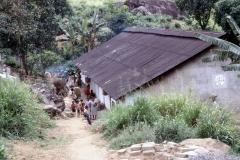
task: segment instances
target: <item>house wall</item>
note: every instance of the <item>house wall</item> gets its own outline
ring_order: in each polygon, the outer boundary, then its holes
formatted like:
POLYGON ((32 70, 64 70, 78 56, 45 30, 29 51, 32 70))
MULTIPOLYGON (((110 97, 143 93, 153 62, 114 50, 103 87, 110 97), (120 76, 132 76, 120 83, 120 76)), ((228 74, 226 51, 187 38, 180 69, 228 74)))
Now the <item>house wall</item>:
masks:
MULTIPOLYGON (((104 103, 106 108, 109 109, 111 108, 111 104, 114 103, 115 103, 117 102, 108 95, 104 96, 102 91, 103 91, 101 87, 100 87, 92 80, 91 79, 90 86, 90 90, 94 90, 93 91, 99 99, 101 103, 104 103)), ((87 84, 85 80, 85 76, 82 72, 81 74, 82 80, 84 84, 87 84)))
POLYGON ((209 99, 209 96, 213 94, 217 94, 218 96, 216 100, 217 103, 225 105, 229 108, 232 109, 239 114, 240 113, 239 108, 240 94, 239 89, 240 91, 240 79, 236 77, 239 72, 234 71, 230 71, 226 72, 221 69, 221 65, 228 64, 230 63, 230 61, 222 62, 217 62, 205 63, 201 62, 201 58, 203 58, 212 54, 209 49, 204 51, 196 56, 186 61, 180 65, 160 76, 158 81, 154 83, 149 87, 142 90, 139 90, 125 97, 125 102, 129 103, 133 103, 134 98, 140 95, 147 95, 152 94, 159 95, 164 92, 181 91, 185 90, 191 87, 193 90, 193 92, 203 100, 209 99))

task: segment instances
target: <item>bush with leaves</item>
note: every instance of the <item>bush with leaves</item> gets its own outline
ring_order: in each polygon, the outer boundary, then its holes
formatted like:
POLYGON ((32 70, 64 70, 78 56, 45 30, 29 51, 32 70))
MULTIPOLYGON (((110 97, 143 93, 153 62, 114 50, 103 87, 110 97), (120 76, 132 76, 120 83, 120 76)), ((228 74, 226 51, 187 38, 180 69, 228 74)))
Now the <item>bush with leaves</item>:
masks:
POLYGON ((109 147, 113 149, 118 149, 127 147, 132 145, 135 144, 146 142, 152 142, 155 140, 154 129, 153 127, 148 124, 144 122, 137 122, 136 124, 129 126, 123 129, 123 130, 118 136, 113 138, 109 143, 109 147))
POLYGON ((133 105, 117 104, 110 110, 103 113, 100 118, 100 122, 95 127, 102 129, 104 138, 109 139, 111 148, 117 148, 129 146, 135 143, 142 143, 154 139, 155 142, 159 143, 165 140, 179 142, 188 138, 214 138, 230 145, 236 150, 240 150, 238 147, 240 143, 239 136, 240 131, 237 129, 232 113, 223 107, 213 107, 212 104, 202 102, 193 95, 192 94, 190 89, 190 92, 173 93, 169 94, 163 93, 160 97, 152 96, 136 98, 133 105), (150 134, 141 138, 143 133, 150 134), (140 127, 145 128, 143 131, 140 127), (154 132, 154 135, 151 133, 154 132))
POLYGON ((232 117, 231 113, 224 108, 220 107, 206 107, 206 106, 202 108, 202 109, 197 120, 197 127, 196 125, 198 137, 205 138, 211 137, 212 138, 217 139, 231 146, 235 144, 237 130, 235 129, 236 125, 233 118, 232 117))
POLYGON ((14 68, 20 68, 20 63, 12 57, 8 57, 5 62, 5 64, 14 68))
POLYGON ((177 22, 174 24, 174 26, 175 28, 180 29, 181 28, 181 24, 177 22))
POLYGON ((22 83, 17 81, 12 81, 7 79, 5 80, 1 80, 0 87, 0 136, 11 138, 37 138, 43 134, 43 128, 49 127, 53 125, 49 118, 49 116, 38 106, 37 101, 33 93, 30 92, 30 87, 22 83))
POLYGON ((4 145, 1 145, 0 143, 0 160, 4 160, 7 159, 7 155, 6 154, 4 145))
POLYGON ((118 104, 113 108, 109 111, 104 112, 101 117, 101 121, 99 125, 97 127, 105 129, 103 134, 105 138, 112 138, 116 136, 120 133, 122 129, 131 125, 133 125, 139 122, 145 122, 150 125, 153 125, 157 119, 157 113, 154 108, 149 105, 150 103, 148 98, 143 97, 139 97, 134 103, 133 105, 126 105, 118 104))
POLYGON ((161 117, 157 123, 156 122, 155 137, 155 142, 157 143, 161 143, 166 140, 169 141, 180 142, 188 138, 195 138, 196 136, 196 129, 189 127, 184 120, 170 117, 166 116, 167 117, 161 117))

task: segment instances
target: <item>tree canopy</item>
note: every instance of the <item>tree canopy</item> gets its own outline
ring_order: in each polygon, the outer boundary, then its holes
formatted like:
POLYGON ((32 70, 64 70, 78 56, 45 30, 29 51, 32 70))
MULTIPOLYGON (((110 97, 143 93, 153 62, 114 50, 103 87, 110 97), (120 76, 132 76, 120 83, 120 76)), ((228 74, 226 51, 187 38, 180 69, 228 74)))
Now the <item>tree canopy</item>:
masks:
POLYGON ((47 0, 43 1, 35 0, 4 0, 0 5, 0 22, 0 28, 6 31, 1 37, 2 41, 2 48, 11 48, 12 54, 19 56, 22 62, 23 67, 27 73, 28 68, 27 63, 27 59, 29 54, 33 52, 40 54, 45 50, 52 50, 56 49, 55 40, 55 36, 59 31, 59 26, 58 22, 57 15, 63 16, 66 14, 71 14, 72 11, 66 0, 47 0))
POLYGON ((200 26, 202 30, 205 30, 208 24, 211 14, 212 10, 214 6, 214 4, 219 0, 175 0, 175 1, 177 5, 180 9, 180 10, 185 11, 191 16, 196 19, 196 20, 200 26))

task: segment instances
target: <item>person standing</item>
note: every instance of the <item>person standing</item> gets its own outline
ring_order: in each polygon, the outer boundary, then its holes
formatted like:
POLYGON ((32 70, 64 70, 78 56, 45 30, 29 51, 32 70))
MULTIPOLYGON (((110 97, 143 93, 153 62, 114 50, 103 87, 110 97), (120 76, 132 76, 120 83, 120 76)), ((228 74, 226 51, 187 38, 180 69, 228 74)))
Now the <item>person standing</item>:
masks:
POLYGON ((85 102, 84 104, 82 98, 80 101, 80 109, 82 116, 84 114, 84 110, 85 102))
POLYGON ((77 99, 76 103, 77 117, 79 118, 80 117, 81 107, 79 101, 77 99))
POLYGON ((84 115, 87 120, 89 125, 91 125, 91 121, 89 116, 88 107, 89 106, 85 106, 84 113, 84 115))
POLYGON ((92 98, 91 101, 91 113, 90 114, 93 120, 96 120, 97 114, 97 101, 96 103, 95 98, 92 98))
POLYGON ((92 89, 90 92, 90 98, 96 98, 96 95, 93 91, 92 89))
POLYGON ((71 108, 73 113, 74 112, 75 114, 76 110, 76 106, 75 101, 72 101, 71 108))
POLYGON ((67 82, 67 85, 69 89, 70 91, 73 86, 73 80, 72 75, 69 71, 67 82))
POLYGON ((91 109, 92 105, 91 107, 91 102, 89 98, 87 98, 86 107, 87 105, 88 109, 89 116, 91 119, 91 109))
POLYGON ((84 93, 87 97, 88 99, 90 95, 90 85, 88 84, 84 91, 84 93))

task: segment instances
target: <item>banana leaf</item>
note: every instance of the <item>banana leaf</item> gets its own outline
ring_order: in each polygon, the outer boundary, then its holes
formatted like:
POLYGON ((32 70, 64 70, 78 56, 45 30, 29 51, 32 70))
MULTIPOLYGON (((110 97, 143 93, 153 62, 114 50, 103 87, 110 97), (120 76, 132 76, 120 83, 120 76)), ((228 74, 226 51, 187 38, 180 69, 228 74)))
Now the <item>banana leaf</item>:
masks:
POLYGON ((240 55, 240 47, 230 42, 217 38, 213 37, 198 33, 194 33, 195 36, 200 39, 207 42, 218 46, 222 48, 235 54, 240 55))
POLYGON ((229 51, 223 50, 222 50, 215 49, 211 50, 211 52, 218 55, 222 57, 229 58, 232 60, 237 61, 239 61, 240 59, 240 55, 235 54, 229 51))
POLYGON ((240 42, 240 29, 234 20, 230 15, 226 14, 225 16, 233 32, 236 36, 239 42, 240 42))
POLYGON ((240 71, 240 64, 231 64, 227 65, 221 66, 224 71, 240 71))
POLYGON ((202 62, 206 63, 216 61, 222 61, 226 60, 226 57, 221 56, 217 55, 211 55, 213 56, 206 57, 201 59, 202 62))

